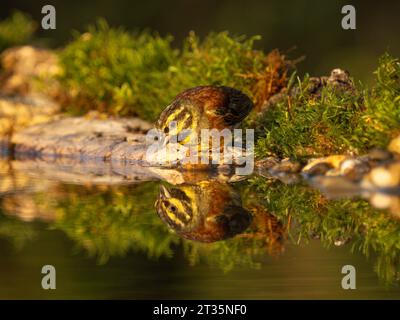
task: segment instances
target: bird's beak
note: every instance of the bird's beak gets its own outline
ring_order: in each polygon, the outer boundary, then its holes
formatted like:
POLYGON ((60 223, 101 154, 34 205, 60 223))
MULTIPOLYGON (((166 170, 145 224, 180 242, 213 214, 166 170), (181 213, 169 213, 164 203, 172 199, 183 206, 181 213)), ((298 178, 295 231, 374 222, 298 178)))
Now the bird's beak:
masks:
POLYGON ((161 199, 166 199, 171 198, 171 195, 169 191, 164 185, 160 185, 160 195, 161 199))
POLYGON ((169 143, 170 137, 169 135, 165 135, 163 138, 162 145, 162 147, 164 147, 169 143))

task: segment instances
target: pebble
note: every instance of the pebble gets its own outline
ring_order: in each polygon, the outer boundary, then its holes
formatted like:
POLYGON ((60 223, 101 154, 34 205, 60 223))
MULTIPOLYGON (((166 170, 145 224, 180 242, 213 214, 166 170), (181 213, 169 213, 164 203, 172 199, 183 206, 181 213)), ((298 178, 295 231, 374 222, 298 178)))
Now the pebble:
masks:
POLYGON ((367 178, 375 186, 379 188, 389 188, 399 186, 400 178, 400 162, 396 162, 390 165, 383 167, 384 166, 373 168, 367 178))
POLYGON ((386 194, 380 193, 374 193, 369 199, 370 203, 376 208, 381 209, 386 209, 390 207, 392 202, 392 197, 386 194))
POLYGON ((400 134, 399 136, 395 138, 389 143, 388 150, 393 153, 400 154, 400 134))

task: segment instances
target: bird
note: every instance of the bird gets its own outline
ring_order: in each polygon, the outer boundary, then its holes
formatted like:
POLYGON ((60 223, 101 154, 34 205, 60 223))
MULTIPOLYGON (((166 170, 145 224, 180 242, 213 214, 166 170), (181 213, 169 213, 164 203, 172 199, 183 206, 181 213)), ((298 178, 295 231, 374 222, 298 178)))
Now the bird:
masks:
POLYGON ((163 222, 173 231, 183 238, 208 243, 228 239, 246 230, 252 221, 252 214, 242 206, 240 195, 228 184, 217 180, 203 181, 196 184, 182 184, 184 185, 166 187, 164 184, 160 185, 160 192, 155 204, 156 211, 163 222))
POLYGON ((189 143, 200 146, 201 131, 204 129, 216 129, 220 131, 227 129, 235 129, 251 111, 254 107, 253 103, 247 95, 236 89, 225 86, 209 86, 199 86, 185 90, 176 96, 174 100, 165 109, 160 115, 158 120, 155 125, 156 129, 159 130, 164 137, 163 141, 165 146, 172 141, 182 145, 189 143), (175 123, 175 126, 170 125, 175 123))

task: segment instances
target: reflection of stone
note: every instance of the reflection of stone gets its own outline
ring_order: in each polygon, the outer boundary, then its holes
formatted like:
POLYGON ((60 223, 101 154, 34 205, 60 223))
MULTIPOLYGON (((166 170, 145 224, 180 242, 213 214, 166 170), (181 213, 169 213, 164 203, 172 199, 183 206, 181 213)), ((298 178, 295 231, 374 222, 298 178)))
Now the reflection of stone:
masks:
POLYGON ((400 217, 400 161, 386 157, 377 157, 373 155, 355 158, 328 157, 322 161, 319 159, 306 167, 307 178, 313 186, 322 191, 327 197, 334 198, 343 198, 348 197, 361 196, 369 201, 371 205, 379 209, 387 209, 393 214, 400 217), (309 174, 315 172, 314 168, 324 163, 325 160, 330 164, 328 170, 320 174, 309 174), (370 165, 374 166, 371 169, 370 165))
POLYGON ((292 161, 288 158, 280 160, 273 157, 269 157, 264 159, 256 161, 255 166, 255 170, 259 175, 269 179, 270 178, 278 179, 283 182, 289 184, 293 183, 298 182, 299 178, 298 174, 301 170, 301 166, 298 162, 292 161))
POLYGON ((311 178, 318 176, 340 176, 352 181, 357 182, 363 180, 368 173, 375 167, 378 167, 391 162, 396 161, 391 158, 391 154, 384 151, 374 150, 372 152, 366 155, 357 157, 353 156, 337 155, 330 156, 311 160, 302 170, 302 172, 306 177, 311 178))
MULTIPOLYGON (((310 160, 308 164, 307 165, 303 167, 302 172, 306 174, 311 174, 311 175, 315 174, 319 175, 322 174, 326 174, 329 170, 334 169, 336 170, 337 174, 339 174, 338 170, 340 166, 340 165, 346 158, 346 156, 340 155, 335 155, 331 156, 320 158, 310 160), (325 170, 321 171, 322 166, 328 170, 325 170), (316 170, 315 167, 321 168, 321 169, 316 170)), ((332 175, 334 174, 329 174, 332 175)))
POLYGON ((33 190, 44 190, 49 187, 50 183, 41 179, 44 177, 40 177, 40 179, 33 179, 30 175, 28 171, 19 170, 14 167, 12 162, 7 161, 0 158, 0 196, 21 192, 33 190))
POLYGON ((50 209, 48 204, 41 206, 36 200, 35 202, 34 194, 22 194, 8 196, 3 199, 2 208, 6 214, 11 216, 15 216, 24 221, 43 220, 41 221, 50 222, 55 220, 55 211, 50 209))

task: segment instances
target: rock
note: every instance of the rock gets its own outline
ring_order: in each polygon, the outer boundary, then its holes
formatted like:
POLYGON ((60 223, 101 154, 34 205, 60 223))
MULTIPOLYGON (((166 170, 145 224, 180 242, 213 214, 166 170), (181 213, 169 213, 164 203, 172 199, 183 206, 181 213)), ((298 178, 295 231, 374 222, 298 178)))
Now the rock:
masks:
POLYGON ((399 218, 400 218, 400 197, 395 195, 385 194, 387 193, 375 192, 377 193, 372 193, 369 198, 371 205, 378 209, 387 209, 394 217, 399 218))
POLYGON ((385 209, 389 208, 392 202, 392 197, 389 195, 381 193, 373 193, 369 199, 371 204, 376 208, 381 209, 385 209))
POLYGON ((280 162, 274 165, 271 169, 272 171, 282 173, 298 173, 301 169, 301 165, 297 162, 291 161, 291 160, 286 158, 286 159, 281 160, 280 162))
POLYGON ((329 171, 334 168, 330 163, 324 162, 318 162, 310 167, 306 170, 303 169, 303 173, 307 176, 311 177, 316 176, 324 175, 329 171))
POLYGON ((346 159, 341 162, 339 170, 340 174, 349 179, 353 181, 360 181, 370 170, 370 166, 368 162, 367 161, 360 158, 349 158, 351 159, 346 159))
POLYGON ((292 161, 289 159, 283 159, 269 170, 269 174, 273 177, 278 179, 283 182, 287 184, 297 183, 300 179, 299 173, 301 169, 301 165, 297 162, 292 161))
POLYGON ((342 246, 348 243, 351 239, 350 237, 340 237, 342 238, 338 238, 334 240, 334 245, 337 246, 342 246))
MULTIPOLYGON (((30 193, 22 193, 18 194, 15 194, 5 197, 2 204, 2 208, 5 214, 12 216, 17 217, 23 221, 29 222, 34 220, 38 220, 46 222, 54 221, 56 217, 56 213, 54 209, 48 208, 47 209, 46 204, 41 204, 35 201, 35 195, 30 193)), ((52 197, 55 197, 54 190, 52 191, 52 197)))
POLYGON ((388 150, 393 153, 400 154, 400 134, 399 136, 395 138, 392 140, 391 141, 388 146, 388 150))
POLYGON ((0 58, 3 70, 3 73, 0 85, 1 92, 8 94, 26 94, 35 92, 35 82, 38 78, 46 87, 48 91, 50 86, 56 85, 53 79, 55 75, 59 74, 61 70, 59 66, 57 57, 52 51, 45 49, 37 48, 30 46, 21 46, 7 49, 2 53, 0 58))
POLYGON ((31 126, 14 134, 11 141, 15 146, 15 153, 23 153, 43 157, 62 157, 94 159, 108 159, 131 160, 142 161, 146 150, 145 139, 145 132, 151 128, 151 124, 138 118, 124 119, 109 119, 105 120, 93 119, 87 119, 83 117, 71 117, 47 123, 31 126))
POLYGON ((275 157, 269 157, 256 161, 255 166, 257 169, 262 170, 266 170, 270 169, 279 163, 279 159, 275 157))
POLYGON ((307 91, 312 94, 318 96, 320 95, 321 91, 325 86, 329 86, 339 90, 340 91, 345 91, 349 92, 354 93, 356 90, 348 72, 348 71, 340 69, 341 68, 337 68, 332 70, 329 77, 324 76, 320 77, 311 77, 308 82, 307 91))
POLYGON ((379 149, 372 149, 367 155, 368 161, 373 162, 373 164, 375 164, 381 162, 388 161, 393 159, 393 155, 392 153, 385 150, 379 149))
POLYGON ((365 188, 370 189, 382 189, 400 187, 400 161, 396 161, 392 163, 384 166, 379 166, 372 169, 369 174, 366 175, 362 181, 361 185, 365 188))
POLYGON ((13 133, 29 125, 33 125, 43 123, 57 118, 56 114, 59 112, 59 105, 44 97, 36 95, 22 96, 0 96, 0 139, 3 138, 9 139, 13 133))
POLYGON ((313 176, 313 173, 317 175, 324 174, 328 174, 329 171, 332 175, 339 175, 340 173, 339 169, 341 163, 348 157, 343 155, 331 155, 333 156, 324 157, 310 160, 307 165, 303 167, 302 172, 303 173, 309 176, 313 176), (334 171, 336 173, 332 174, 334 171))

